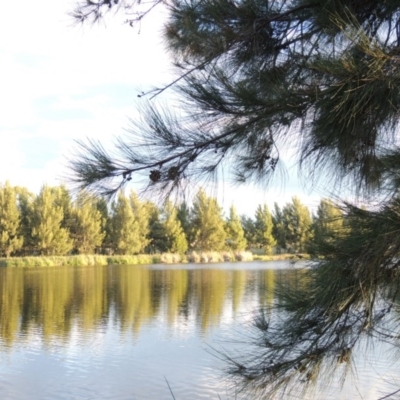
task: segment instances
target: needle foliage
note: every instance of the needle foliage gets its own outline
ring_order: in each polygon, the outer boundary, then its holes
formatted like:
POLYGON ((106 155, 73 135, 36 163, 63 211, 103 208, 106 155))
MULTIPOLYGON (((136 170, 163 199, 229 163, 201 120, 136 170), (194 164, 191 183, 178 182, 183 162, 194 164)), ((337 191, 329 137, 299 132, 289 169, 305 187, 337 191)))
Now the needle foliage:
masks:
MULTIPOLYGON (((288 143, 295 144, 298 165, 315 178, 323 170, 339 182, 345 179, 359 189, 380 188, 396 164, 385 162, 385 157, 393 161, 398 155, 396 134, 400 103, 399 44, 399 1, 391 0, 382 2, 345 0, 240 1, 224 0, 185 1, 150 2, 154 6, 161 5, 167 8, 169 16, 164 27, 164 39, 174 61, 177 77, 173 83, 162 88, 154 88, 142 96, 154 97, 171 86, 179 98, 180 115, 165 107, 160 108, 153 102, 143 105, 141 121, 132 121, 129 135, 117 142, 115 152, 111 152, 94 140, 81 143, 81 154, 72 161, 75 180, 79 185, 110 196, 133 178, 144 177, 149 188, 165 192, 181 187, 182 183, 216 175, 224 165, 239 182, 252 180, 266 182, 283 169, 281 155, 288 143)), ((149 10, 138 2, 102 0, 95 2, 85 1, 72 13, 77 21, 96 20, 95 16, 116 7, 130 12, 132 23, 141 20, 149 10)))
POLYGON ((400 330, 392 315, 398 309, 400 237, 400 202, 398 198, 400 157, 399 142, 400 80, 400 0, 195 0, 155 1, 144 6, 134 2, 100 0, 95 3, 88 1, 78 6, 74 14, 78 21, 96 20, 96 12, 127 7, 129 23, 139 22, 155 6, 167 7, 168 16, 164 29, 165 42, 174 60, 177 78, 170 84, 142 94, 152 98, 172 88, 180 102, 180 115, 151 102, 143 107, 141 120, 133 123, 128 137, 118 141, 115 153, 111 153, 96 142, 81 143, 81 154, 71 162, 76 184, 110 196, 134 177, 143 177, 149 189, 166 194, 191 182, 217 176, 223 167, 239 182, 254 181, 267 184, 271 178, 284 172, 282 155, 290 145, 296 156, 297 165, 307 178, 328 177, 332 184, 346 183, 346 188, 368 196, 377 195, 380 200, 373 209, 365 210, 349 204, 343 204, 343 230, 338 230, 319 246, 323 260, 307 273, 296 289, 282 291, 281 313, 271 319, 262 314, 257 323, 259 336, 257 353, 240 361, 230 359, 232 374, 240 377, 243 384, 267 393, 290 388, 292 383, 307 385, 318 377, 319 373, 351 362, 353 351, 362 338, 377 336, 396 345, 400 330))

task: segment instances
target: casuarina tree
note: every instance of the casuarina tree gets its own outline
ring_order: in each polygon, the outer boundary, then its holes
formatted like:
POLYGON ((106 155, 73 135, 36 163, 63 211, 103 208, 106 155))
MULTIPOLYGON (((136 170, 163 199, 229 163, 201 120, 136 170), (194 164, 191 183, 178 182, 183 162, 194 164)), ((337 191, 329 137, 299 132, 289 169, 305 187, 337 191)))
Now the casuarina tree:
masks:
POLYGON ((352 361, 351 354, 361 339, 377 336, 395 345, 400 332, 399 324, 385 324, 397 310, 397 294, 400 288, 400 208, 398 195, 400 158, 399 137, 400 83, 400 1, 308 0, 231 0, 155 1, 143 5, 139 0, 100 0, 96 2, 82 2, 73 13, 77 21, 97 20, 108 10, 118 8, 129 11, 128 22, 132 25, 143 18, 154 6, 167 7, 168 14, 163 33, 177 71, 177 78, 172 84, 143 93, 153 97, 172 87, 180 98, 181 110, 176 114, 153 103, 143 106, 142 119, 132 125, 130 140, 118 142, 119 155, 115 157, 95 141, 82 144, 82 152, 71 162, 76 184, 110 196, 132 179, 144 176, 150 189, 163 193, 185 186, 192 180, 216 177, 223 167, 239 182, 257 181, 265 184, 284 171, 283 155, 289 142, 297 166, 305 176, 316 180, 322 176, 335 189, 344 183, 346 189, 369 197, 368 204, 373 205, 372 195, 380 200, 369 210, 343 203, 346 231, 330 239, 328 254, 294 291, 286 295, 284 318, 258 320, 260 354, 232 363, 232 373, 244 378, 242 384, 268 391, 287 389, 292 382, 307 384, 315 380, 319 373, 352 361))
POLYGON ((20 225, 21 217, 17 202, 17 190, 7 182, 4 185, 0 186, 0 255, 8 257, 23 246, 23 237, 20 232, 20 225))

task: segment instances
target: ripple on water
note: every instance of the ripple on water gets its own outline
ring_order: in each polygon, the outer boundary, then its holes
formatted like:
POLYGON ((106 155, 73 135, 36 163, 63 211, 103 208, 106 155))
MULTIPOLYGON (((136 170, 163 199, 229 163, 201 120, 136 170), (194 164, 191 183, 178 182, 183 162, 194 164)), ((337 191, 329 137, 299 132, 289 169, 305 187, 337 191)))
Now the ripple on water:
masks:
MULTIPOLYGON (((249 342, 249 328, 255 314, 249 311, 266 305, 266 300, 260 300, 267 285, 270 289, 274 287, 274 271, 264 274, 266 263, 252 263, 233 279, 231 269, 242 269, 243 264, 224 264, 218 274, 203 272, 215 267, 208 265, 198 274, 191 273, 199 266, 188 265, 188 273, 168 273, 167 267, 163 266, 154 271, 143 268, 139 270, 127 267, 63 269, 40 269, 24 291, 26 297, 21 299, 21 307, 15 305, 15 318, 9 321, 23 321, 24 326, 15 332, 12 340, 0 339, 0 400, 172 400, 169 384, 177 400, 222 399, 239 399, 226 384, 221 373, 224 363, 209 353, 210 347, 238 353, 246 346, 236 341, 249 342), (45 310, 47 327, 53 333, 45 334, 42 320, 45 310), (61 322, 63 315, 71 317, 61 322), (61 332, 57 332, 57 326, 62 326, 61 332), (58 311, 52 316, 52 310, 58 311)), ((375 400, 393 389, 392 382, 397 380, 397 368, 389 369, 384 348, 361 350, 371 354, 371 363, 360 364, 356 390, 351 379, 343 392, 334 391, 313 397, 318 400, 359 400, 358 389, 365 400, 375 400)), ((283 261, 273 266, 279 270, 287 267, 283 261)), ((14 286, 10 285, 9 299, 14 298, 14 286)), ((5 285, 0 301, 8 296, 5 285)))

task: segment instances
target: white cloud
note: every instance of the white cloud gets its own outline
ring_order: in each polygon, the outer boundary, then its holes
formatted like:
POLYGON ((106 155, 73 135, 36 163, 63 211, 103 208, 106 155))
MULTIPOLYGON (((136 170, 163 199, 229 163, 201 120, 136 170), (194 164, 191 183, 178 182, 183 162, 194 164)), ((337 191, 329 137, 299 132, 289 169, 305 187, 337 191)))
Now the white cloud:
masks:
MULTIPOLYGON (((0 181, 8 179, 14 184, 25 186, 36 192, 43 183, 58 184, 61 177, 67 174, 65 166, 75 146, 74 140, 88 137, 101 140, 107 147, 115 137, 124 133, 123 128, 129 127, 128 117, 137 117, 137 89, 144 89, 170 81, 170 60, 162 47, 159 33, 164 17, 162 11, 153 12, 150 18, 142 23, 141 32, 122 24, 123 15, 109 21, 106 26, 74 27, 66 12, 74 7, 74 2, 60 2, 52 0, 37 2, 23 0, 19 2, 5 2, 0 15, 0 35, 5 39, 0 44, 1 69, 0 82, 0 165, 2 173, 0 181)), ((234 201, 239 212, 251 214, 257 205, 266 202, 271 206, 275 200, 282 204, 301 191, 296 185, 292 191, 290 183, 285 190, 271 192, 249 187, 232 188, 229 184, 217 191, 226 211, 234 201)), ((307 203, 310 198, 304 195, 302 199, 307 203)))
POLYGON ((5 3, 0 19, 0 34, 8 39, 0 43, 0 54, 2 61, 2 73, 0 77, 0 147, 2 180, 8 179, 14 184, 24 185, 35 191, 44 182, 55 183, 60 175, 65 175, 65 156, 70 154, 75 139, 90 137, 107 141, 122 132, 122 128, 128 124, 127 115, 134 115, 134 101, 136 97, 132 86, 148 85, 155 77, 160 80, 168 64, 165 54, 155 49, 158 40, 154 23, 159 24, 160 15, 155 15, 155 20, 149 22, 151 28, 140 35, 118 21, 107 29, 100 26, 89 29, 71 28, 66 12, 74 5, 46 0, 38 3, 26 1, 5 3), (145 53, 145 48, 150 49, 144 57, 136 56, 145 53), (55 149, 54 140, 59 144, 55 149))

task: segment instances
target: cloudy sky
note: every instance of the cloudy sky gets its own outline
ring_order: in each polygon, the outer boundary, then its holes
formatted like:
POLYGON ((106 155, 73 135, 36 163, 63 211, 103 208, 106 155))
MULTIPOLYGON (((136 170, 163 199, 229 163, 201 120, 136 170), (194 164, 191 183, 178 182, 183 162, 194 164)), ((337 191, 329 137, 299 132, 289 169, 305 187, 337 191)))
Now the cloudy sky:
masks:
MULTIPOLYGON (((132 28, 123 23, 124 16, 117 16, 103 25, 80 27, 74 26, 68 13, 74 6, 73 1, 33 0, 5 1, 0 16, 0 34, 2 38, 0 45, 0 107, 0 159, 1 183, 8 179, 12 185, 22 185, 36 193, 43 184, 59 185, 68 171, 66 167, 68 157, 73 153, 76 139, 93 138, 102 140, 106 145, 119 135, 129 126, 128 118, 137 118, 137 95, 142 89, 168 82, 171 77, 169 59, 162 46, 159 33, 163 15, 157 12, 139 28, 132 28)), ((296 194, 310 207, 317 205, 320 192, 310 192, 298 185, 295 175, 284 186, 280 185, 264 190, 250 187, 236 188, 226 185, 218 189, 218 194, 226 209, 234 202, 240 213, 252 213, 258 204, 266 202, 271 206, 275 200, 282 204, 296 194)))

